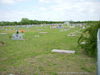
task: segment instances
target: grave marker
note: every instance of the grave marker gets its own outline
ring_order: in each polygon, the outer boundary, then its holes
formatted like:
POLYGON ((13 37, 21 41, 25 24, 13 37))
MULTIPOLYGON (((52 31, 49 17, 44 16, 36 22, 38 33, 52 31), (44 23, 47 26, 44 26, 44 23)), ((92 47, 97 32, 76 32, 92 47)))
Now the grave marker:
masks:
POLYGON ((65 50, 53 49, 52 52, 63 53, 75 53, 75 51, 73 50, 65 50))
POLYGON ((6 33, 0 33, 1 34, 8 34, 6 33))
POLYGON ((23 37, 23 33, 19 33, 19 31, 18 31, 12 35, 12 40, 24 40, 23 37))
POLYGON ((47 32, 41 32, 39 33, 45 34, 49 33, 47 32))

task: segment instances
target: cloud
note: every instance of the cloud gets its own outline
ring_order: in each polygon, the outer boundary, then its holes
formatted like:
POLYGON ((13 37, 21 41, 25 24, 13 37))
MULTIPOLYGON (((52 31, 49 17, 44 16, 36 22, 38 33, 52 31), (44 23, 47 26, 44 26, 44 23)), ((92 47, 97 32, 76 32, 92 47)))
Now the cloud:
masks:
MULTIPOLYGON (((41 2, 46 3, 45 1, 48 1, 48 3, 52 4, 47 7, 48 10, 53 12, 54 13, 59 16, 62 15, 63 18, 67 19, 68 18, 76 20, 75 19, 75 18, 79 20, 82 19, 87 20, 87 19, 91 20, 92 19, 97 19, 95 18, 100 19, 100 14, 99 16, 100 12, 100 9, 99 4, 100 6, 100 1, 96 0, 41 0, 41 2)), ((45 8, 45 5, 44 6, 45 8)))
POLYGON ((45 2, 43 3, 49 2, 53 2, 51 3, 55 2, 57 3, 68 2, 99 2, 99 0, 37 0, 40 2, 45 2))
POLYGON ((20 19, 25 17, 26 18, 32 18, 34 16, 31 14, 37 14, 35 12, 31 11, 17 11, 11 10, 13 11, 0 11, 0 20, 4 21, 2 20, 7 21, 16 21, 20 20, 20 19), (3 14, 3 15, 2 16, 2 14, 3 14))
POLYGON ((0 3, 3 4, 12 4, 17 2, 26 1, 24 0, 0 0, 0 3))
POLYGON ((46 3, 52 2, 49 0, 39 0, 39 2, 46 3))
POLYGON ((45 7, 40 7, 39 9, 42 11, 46 11, 49 10, 45 7))
MULTIPOLYGON (((60 20, 58 21, 63 20, 99 20, 100 18, 100 9, 99 4, 100 6, 100 1, 94 0, 96 1, 92 0, 86 0, 88 1, 84 0, 37 0, 40 2, 38 6, 38 3, 34 5, 29 7, 24 9, 22 7, 20 11, 18 11, 18 8, 14 8, 14 9, 9 11, 5 10, 6 11, 2 10, 0 12, 0 20, 17 20, 24 17, 31 19, 44 20, 60 20), (30 8, 30 10, 27 9, 30 8), (3 14, 5 15, 2 15, 3 14)), ((8 3, 11 2, 9 3, 14 3, 22 1, 26 1, 24 0, 2 0, 8 3)), ((26 3, 25 6, 27 6, 27 5, 26 3)), ((29 6, 29 3, 28 5, 29 6)))

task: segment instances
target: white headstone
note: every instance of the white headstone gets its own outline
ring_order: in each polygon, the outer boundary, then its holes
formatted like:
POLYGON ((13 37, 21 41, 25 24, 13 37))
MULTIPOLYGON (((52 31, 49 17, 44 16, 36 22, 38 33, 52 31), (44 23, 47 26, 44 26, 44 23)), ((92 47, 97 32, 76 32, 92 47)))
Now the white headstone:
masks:
POLYGON ((45 34, 49 33, 47 32, 41 32, 39 33, 45 34))
POLYGON ((53 49, 52 52, 63 53, 75 53, 75 51, 73 50, 65 50, 53 49))
POLYGON ((86 44, 86 42, 81 42, 81 44, 86 44))

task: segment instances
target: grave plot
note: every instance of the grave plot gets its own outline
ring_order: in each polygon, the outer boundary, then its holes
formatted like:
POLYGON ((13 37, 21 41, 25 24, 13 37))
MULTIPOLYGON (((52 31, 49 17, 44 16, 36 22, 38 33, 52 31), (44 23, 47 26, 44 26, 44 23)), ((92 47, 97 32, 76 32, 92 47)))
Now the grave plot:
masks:
POLYGON ((56 26, 50 26, 50 29, 54 29, 58 27, 56 26))
POLYGON ((0 33, 1 34, 8 34, 6 33, 0 33))
POLYGON ((43 31, 43 29, 37 29, 37 31, 43 31))
POLYGON ((72 53, 72 54, 76 52, 73 50, 63 50, 57 49, 53 49, 52 52, 63 53, 68 53, 68 54, 72 53))
POLYGON ((12 36, 12 40, 25 40, 23 38, 23 34, 19 33, 20 34, 13 34, 12 36))
POLYGON ((25 31, 20 30, 22 31, 18 31, 17 29, 16 34, 15 32, 12 36, 12 40, 24 40, 23 37, 24 34, 22 33, 25 31))
POLYGON ((38 32, 42 34, 47 34, 49 32, 38 32))
POLYGON ((55 25, 51 25, 50 28, 51 29, 59 29, 64 28, 63 25, 57 25, 59 24, 55 25))

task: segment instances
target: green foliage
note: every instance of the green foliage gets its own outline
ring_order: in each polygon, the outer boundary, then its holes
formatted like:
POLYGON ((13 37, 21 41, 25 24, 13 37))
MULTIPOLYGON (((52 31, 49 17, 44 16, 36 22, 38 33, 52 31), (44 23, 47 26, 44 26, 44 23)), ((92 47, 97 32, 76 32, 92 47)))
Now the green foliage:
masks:
POLYGON ((89 27, 86 28, 83 32, 78 41, 78 43, 81 47, 84 51, 85 49, 85 53, 90 56, 96 57, 97 53, 97 32, 100 27, 100 22, 95 22, 97 23, 89 23, 89 27), (83 42, 85 42, 85 44, 80 44, 83 42))
POLYGON ((22 18, 21 21, 22 24, 29 24, 30 22, 31 21, 27 18, 22 18))
POLYGON ((16 22, 15 20, 15 22, 11 22, 5 21, 0 22, 0 26, 13 25, 27 25, 32 24, 30 25, 35 24, 48 24, 61 23, 65 23, 62 21, 41 21, 35 20, 31 20, 27 18, 22 18, 20 22, 16 22))

